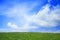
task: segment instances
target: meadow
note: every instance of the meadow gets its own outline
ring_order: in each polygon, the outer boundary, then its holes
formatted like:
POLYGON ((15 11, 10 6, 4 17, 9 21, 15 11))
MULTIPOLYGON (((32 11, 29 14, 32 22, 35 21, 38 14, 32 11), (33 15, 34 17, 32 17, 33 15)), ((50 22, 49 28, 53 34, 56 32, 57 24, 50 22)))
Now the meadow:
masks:
POLYGON ((46 33, 34 32, 8 32, 6 33, 0 33, 0 40, 60 40, 60 33, 46 33))

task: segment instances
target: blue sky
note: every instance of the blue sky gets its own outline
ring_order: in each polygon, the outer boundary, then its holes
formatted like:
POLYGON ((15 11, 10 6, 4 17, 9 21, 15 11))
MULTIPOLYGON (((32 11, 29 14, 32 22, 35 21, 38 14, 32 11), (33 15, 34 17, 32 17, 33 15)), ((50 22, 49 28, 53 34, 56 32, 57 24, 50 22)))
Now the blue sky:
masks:
POLYGON ((60 33, 60 0, 0 0, 0 32, 54 32, 57 33, 55 32, 60 33))

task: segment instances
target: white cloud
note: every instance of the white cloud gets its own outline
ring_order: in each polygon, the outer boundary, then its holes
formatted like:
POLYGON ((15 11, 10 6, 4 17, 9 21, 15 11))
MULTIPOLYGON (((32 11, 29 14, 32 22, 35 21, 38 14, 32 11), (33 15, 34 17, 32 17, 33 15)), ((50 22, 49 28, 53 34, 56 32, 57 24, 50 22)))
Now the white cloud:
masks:
MULTIPOLYGON (((39 11, 37 14, 34 14, 35 15, 30 16, 26 14, 30 11, 27 11, 27 8, 25 8, 25 5, 23 9, 19 7, 19 8, 17 8, 17 9, 16 8, 13 8, 13 10, 11 10, 11 12, 9 11, 7 11, 11 13, 11 15, 9 14, 9 16, 13 17, 13 18, 18 19, 16 20, 16 23, 20 23, 21 24, 22 23, 23 25, 20 25, 21 26, 8 22, 8 26, 10 26, 11 28, 16 29, 14 31, 27 31, 27 30, 31 30, 31 29, 37 29, 37 28, 40 28, 38 26, 31 26, 30 23, 33 23, 34 22, 36 25, 38 25, 42 27, 43 26, 43 27, 54 27, 58 25, 58 22, 57 21, 60 21, 60 18, 59 18, 60 16, 59 15, 60 15, 60 11, 59 11, 60 9, 56 8, 54 10, 51 11, 49 8, 50 5, 49 4, 44 6, 44 7, 42 7, 43 9, 39 11), (10 16, 13 15, 13 16, 10 16), (22 11, 20 12, 20 11, 22 11), (20 22, 22 22, 20 23, 20 22), (15 10, 16 9, 16 10, 15 10), (22 9, 22 10, 21 9, 22 9), (11 12, 12 12, 12 13, 11 12)), ((29 8, 28 10, 30 10, 29 8)))
MULTIPOLYGON (((34 26, 31 26, 30 28, 29 24, 26 23, 25 25, 21 27, 17 25, 10 22, 9 21, 7 25, 10 29, 11 28, 13 29, 9 31, 14 32, 26 32, 30 30, 31 29, 36 29, 38 27, 34 26)), ((5 28, 4 30, 6 30, 5 28)))
POLYGON ((58 25, 57 21, 60 21, 60 17, 59 19, 60 15, 59 17, 60 13, 59 9, 60 10, 59 8, 57 8, 53 9, 55 10, 50 11, 49 6, 50 5, 45 5, 47 6, 43 7, 43 10, 40 10, 34 18, 33 21, 38 25, 46 27, 54 27, 58 25))
POLYGON ((16 29, 20 28, 18 26, 10 22, 9 21, 7 25, 12 28, 16 29))
POLYGON ((25 3, 25 2, 24 3, 20 3, 20 4, 14 4, 14 6, 10 8, 7 8, 4 13, 5 15, 9 17, 20 17, 20 16, 24 16, 25 14, 28 14, 31 10, 33 10, 33 8, 35 8, 35 6, 37 6, 38 4, 37 2, 33 2, 31 5, 30 3, 25 3), (29 4, 30 4, 30 5, 29 4), (29 6, 28 6, 29 5, 29 6))
MULTIPOLYGON (((4 15, 5 15, 9 18, 13 18, 17 20, 13 22, 15 22, 16 23, 10 22, 9 23, 8 21, 7 26, 14 29, 14 31, 26 31, 32 29, 36 29, 40 27, 37 26, 32 26, 29 24, 34 22, 36 25, 42 26, 41 27, 43 26, 44 27, 54 27, 58 25, 58 22, 56 21, 60 21, 60 11, 58 10, 60 10, 58 6, 53 8, 55 8, 55 9, 51 11, 49 8, 50 5, 48 4, 41 8, 43 9, 41 11, 40 9, 38 13, 33 15, 28 15, 28 12, 30 14, 30 11, 33 10, 34 7, 38 5, 39 4, 35 3, 31 4, 30 8, 28 5, 30 4, 24 3, 20 3, 22 4, 14 5, 12 8, 8 8, 5 12, 4 10, 4 15), (21 25, 16 25, 18 24, 23 24, 21 25)), ((33 13, 32 11, 31 14, 33 13)), ((34 11, 34 13, 35 13, 35 12, 34 11)))
POLYGON ((23 31, 24 30, 25 31, 26 30, 38 28, 35 26, 30 26, 30 22, 32 21, 31 17, 28 15, 27 15, 29 12, 30 11, 38 4, 36 3, 31 4, 31 7, 28 6, 28 4, 24 3, 21 4, 13 6, 15 7, 9 8, 4 12, 5 14, 8 18, 13 18, 17 20, 13 22, 15 23, 11 22, 8 22, 7 25, 8 27, 13 28, 16 32, 16 30, 20 31, 18 30, 23 31), (23 24, 21 25, 16 25, 18 24, 23 24))

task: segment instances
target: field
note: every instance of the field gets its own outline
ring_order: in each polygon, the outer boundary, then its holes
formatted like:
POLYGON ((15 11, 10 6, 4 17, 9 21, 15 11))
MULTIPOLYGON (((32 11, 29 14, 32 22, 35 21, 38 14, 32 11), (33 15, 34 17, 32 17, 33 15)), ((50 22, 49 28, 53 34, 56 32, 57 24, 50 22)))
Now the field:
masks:
POLYGON ((7 33, 0 33, 0 40, 60 40, 60 34, 58 33, 45 33, 33 32, 11 32, 7 33))

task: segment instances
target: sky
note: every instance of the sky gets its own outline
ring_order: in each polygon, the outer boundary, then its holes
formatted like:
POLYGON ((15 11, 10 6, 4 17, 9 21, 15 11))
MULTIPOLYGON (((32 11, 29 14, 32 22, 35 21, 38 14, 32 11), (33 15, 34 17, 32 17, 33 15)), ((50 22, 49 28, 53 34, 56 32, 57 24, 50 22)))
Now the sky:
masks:
POLYGON ((0 0, 0 32, 49 32, 60 33, 60 0, 0 0))

